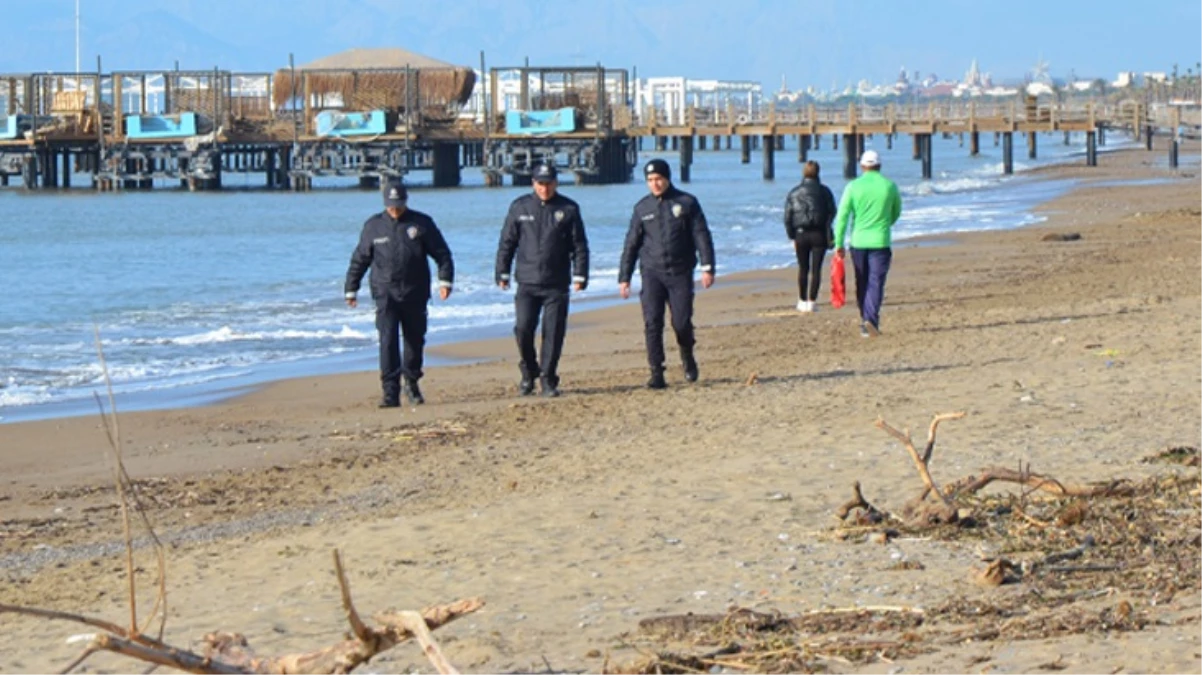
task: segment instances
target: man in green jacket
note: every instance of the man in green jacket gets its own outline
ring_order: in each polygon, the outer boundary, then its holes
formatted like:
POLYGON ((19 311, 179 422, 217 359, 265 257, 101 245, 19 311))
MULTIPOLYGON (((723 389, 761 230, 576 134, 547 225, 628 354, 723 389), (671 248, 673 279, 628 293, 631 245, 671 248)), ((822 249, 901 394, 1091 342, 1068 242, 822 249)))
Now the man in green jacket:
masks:
POLYGON ((885 282, 891 263, 891 228, 901 215, 901 200, 896 184, 880 174, 880 159, 877 152, 869 150, 863 153, 860 162, 864 174, 847 185, 843 192, 835 226, 835 242, 836 256, 843 259, 845 234, 849 218, 853 221, 850 246, 855 275, 857 304, 861 314, 860 332, 862 337, 880 335, 880 310, 883 299, 885 282))

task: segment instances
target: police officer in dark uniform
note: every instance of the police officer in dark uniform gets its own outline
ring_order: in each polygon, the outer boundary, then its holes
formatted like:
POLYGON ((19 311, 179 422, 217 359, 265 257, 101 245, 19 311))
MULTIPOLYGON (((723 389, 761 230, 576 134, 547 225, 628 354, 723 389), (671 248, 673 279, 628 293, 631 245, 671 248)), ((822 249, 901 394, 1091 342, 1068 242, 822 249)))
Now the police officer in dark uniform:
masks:
POLYGON ((646 349, 651 376, 646 385, 652 389, 665 389, 663 336, 665 305, 670 308, 672 325, 680 351, 685 379, 694 383, 700 374, 694 355, 694 328, 692 322, 694 290, 693 269, 700 263, 702 287, 707 289, 714 283, 715 261, 712 237, 703 212, 697 198, 672 186, 670 166, 663 159, 653 159, 644 166, 644 173, 650 193, 635 204, 619 267, 619 293, 624 299, 629 297, 631 280, 636 262, 640 263, 642 286, 640 296, 644 318, 646 349))
POLYGON ((554 165, 543 163, 533 170, 533 193, 522 196, 512 202, 502 228, 496 259, 496 282, 502 290, 508 290, 511 281, 510 271, 516 257, 515 334, 520 360, 520 394, 526 396, 533 393, 534 381, 539 378, 543 397, 559 396, 557 367, 566 334, 570 287, 580 292, 588 286, 589 247, 578 204, 558 192, 557 172, 554 165), (541 314, 543 320, 541 358, 536 354, 534 342, 541 314))
POLYGON ((376 324, 379 335, 379 358, 383 396, 379 407, 399 407, 401 388, 411 405, 425 403, 417 382, 422 378, 423 352, 428 319, 427 308, 431 295, 431 277, 427 257, 434 260, 438 267, 439 296, 444 301, 451 295, 454 273, 452 254, 440 231, 429 215, 407 208, 407 188, 398 181, 390 181, 383 187, 385 211, 372 216, 364 224, 358 245, 352 253, 345 283, 345 301, 352 308, 357 306, 357 293, 364 274, 370 269, 370 290, 376 305, 376 324), (398 333, 403 337, 403 359, 401 352, 398 333))

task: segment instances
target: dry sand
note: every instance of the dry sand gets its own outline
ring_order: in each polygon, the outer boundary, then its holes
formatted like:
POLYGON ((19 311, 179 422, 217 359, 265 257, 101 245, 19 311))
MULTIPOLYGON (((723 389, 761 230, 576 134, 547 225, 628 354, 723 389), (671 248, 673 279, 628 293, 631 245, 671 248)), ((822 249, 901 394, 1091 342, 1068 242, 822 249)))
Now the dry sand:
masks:
MULTIPOLYGON (((346 631, 331 565, 331 548, 341 549, 360 611, 418 607, 481 595, 486 608, 435 633, 452 663, 465 671, 595 671, 639 658, 638 621, 665 614, 724 612, 733 605, 793 615, 821 608, 866 605, 932 607, 952 599, 994 601, 1042 591, 1029 582, 981 589, 968 572, 997 542, 908 536, 884 546, 828 537, 835 511, 858 479, 871 502, 895 511, 922 486, 902 445, 872 425, 879 416, 922 437, 933 413, 964 410, 968 417, 942 425, 932 470, 945 482, 993 465, 1019 466, 1077 482, 1199 471, 1139 462, 1168 447, 1201 445, 1200 180, 1167 171, 1160 149, 1102 155, 1100 168, 1060 167, 1046 173, 1081 180, 1081 188, 1042 207, 1047 223, 1015 231, 969 234, 896 247, 879 338, 860 339, 854 306, 802 315, 792 310, 795 269, 722 277, 696 303, 702 381, 688 386, 674 367, 667 392, 647 391, 638 301, 573 317, 561 370, 565 395, 557 400, 517 399, 515 350, 509 339, 453 346, 443 353, 479 362, 430 370, 423 384, 428 403, 417 410, 377 410, 377 377, 371 372, 284 381, 218 406, 120 415, 123 454, 167 549, 170 614, 166 640, 185 648, 208 630, 240 630, 263 655, 305 651, 337 642, 346 631), (883 571, 898 560, 920 560, 925 570, 883 571), (1043 242, 1045 234, 1072 232, 1080 241, 1043 242)), ((78 418, 0 425, 0 601, 84 613, 123 623, 128 615, 121 542, 105 434, 98 418, 78 418)), ((1062 668, 1069 672, 1198 672, 1202 669, 1197 540, 1180 549, 1194 558, 1187 591, 1164 597, 1116 587, 1079 607, 1095 614, 1126 599, 1149 621, 1141 630, 1102 630, 943 644, 895 663, 819 660, 834 672, 1021 672, 1062 668)), ((0 672, 55 671, 82 647, 66 640, 83 626, 0 614, 0 672)), ((415 646, 404 645, 372 662, 373 671, 432 670, 415 646)), ((141 669, 129 660, 95 655, 88 669, 127 672, 141 669)), ((149 607, 154 557, 141 550, 143 614, 149 607)), ((1180 518, 1198 521, 1197 497, 1180 518)))

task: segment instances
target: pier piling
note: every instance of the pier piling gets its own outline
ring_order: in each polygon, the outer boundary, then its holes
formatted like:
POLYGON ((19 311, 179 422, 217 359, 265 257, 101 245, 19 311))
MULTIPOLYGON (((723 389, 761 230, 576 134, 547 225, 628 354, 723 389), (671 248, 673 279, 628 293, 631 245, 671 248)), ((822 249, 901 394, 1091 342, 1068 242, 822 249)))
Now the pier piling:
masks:
POLYGON ((694 140, 693 136, 684 136, 679 138, 680 166, 680 175, 682 183, 688 183, 691 179, 691 165, 693 162, 693 152, 694 140))
MULTIPOLYGON (((854 179, 857 175, 858 158, 856 154, 856 144, 851 134, 846 134, 843 140, 843 145, 844 149, 843 174, 844 178, 849 179, 854 179)), ((838 136, 833 137, 837 144, 838 136)))
POLYGON ((773 140, 773 135, 764 135, 762 145, 762 176, 764 180, 774 180, 775 176, 775 165, 774 161, 776 148, 776 144, 773 140))
POLYGON ((1003 166, 1003 175, 1013 175, 1013 132, 1004 132, 1002 136, 1003 166))
POLYGON ((933 176, 933 142, 931 134, 923 134, 922 147, 922 178, 929 181, 933 176))

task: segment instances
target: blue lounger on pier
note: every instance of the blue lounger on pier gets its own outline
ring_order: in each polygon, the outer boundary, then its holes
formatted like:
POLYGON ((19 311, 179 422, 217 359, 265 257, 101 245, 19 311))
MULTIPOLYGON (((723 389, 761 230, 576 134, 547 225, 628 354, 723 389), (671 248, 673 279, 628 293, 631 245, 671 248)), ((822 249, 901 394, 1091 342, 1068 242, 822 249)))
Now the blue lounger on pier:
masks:
POLYGON ((385 110, 373 110, 364 112, 323 111, 316 115, 316 132, 318 136, 332 136, 339 137, 354 136, 381 135, 387 132, 385 110))
POLYGON ((22 114, 0 117, 0 140, 14 139, 20 137, 23 133, 31 128, 31 116, 22 114))
POLYGON ((125 115, 126 134, 129 139, 165 138, 197 136, 198 132, 197 114, 192 112, 186 112, 173 115, 125 115))
POLYGON ((510 134, 527 134, 532 135, 571 132, 576 130, 576 123, 575 108, 567 107, 554 110, 536 111, 520 111, 512 110, 506 111, 506 132, 510 134))

